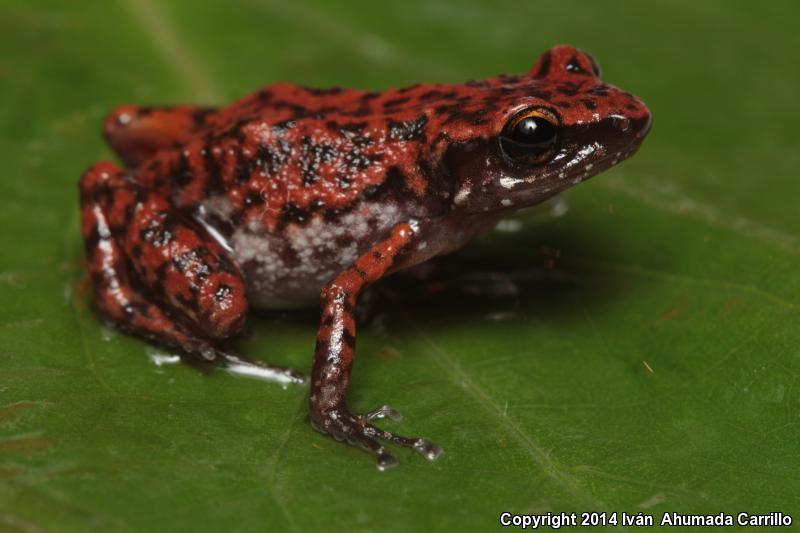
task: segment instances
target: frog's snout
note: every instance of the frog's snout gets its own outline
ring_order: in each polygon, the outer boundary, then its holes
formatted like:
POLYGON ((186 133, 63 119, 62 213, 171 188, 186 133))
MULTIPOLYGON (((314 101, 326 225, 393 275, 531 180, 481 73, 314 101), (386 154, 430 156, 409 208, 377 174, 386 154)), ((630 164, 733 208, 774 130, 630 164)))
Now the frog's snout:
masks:
POLYGON ((637 139, 643 139, 649 132, 652 126, 652 115, 646 107, 644 107, 645 111, 645 116, 637 120, 636 128, 636 135, 637 139))
POLYGON ((648 107, 639 97, 624 91, 614 88, 615 93, 611 98, 613 102, 611 109, 613 109, 612 113, 606 117, 611 119, 610 124, 613 132, 617 135, 630 140, 640 142, 650 131, 652 124, 652 115, 648 107))
POLYGON ((627 117, 630 121, 631 132, 637 140, 641 141, 650 131, 652 124, 652 115, 649 109, 643 101, 637 97, 631 95, 631 101, 628 105, 632 107, 632 111, 627 117))
POLYGON ((640 143, 649 132, 652 125, 652 116, 649 110, 643 103, 639 102, 637 113, 628 116, 619 114, 609 116, 611 128, 623 137, 640 143))

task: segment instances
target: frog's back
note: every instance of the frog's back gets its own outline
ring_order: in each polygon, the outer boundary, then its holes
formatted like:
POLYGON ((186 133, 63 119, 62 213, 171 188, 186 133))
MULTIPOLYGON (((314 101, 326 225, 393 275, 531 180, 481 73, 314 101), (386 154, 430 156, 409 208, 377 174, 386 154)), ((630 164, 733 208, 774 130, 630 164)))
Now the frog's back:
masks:
POLYGON ((325 89, 316 89, 288 83, 278 82, 267 86, 239 100, 209 116, 203 129, 197 132, 202 135, 208 132, 231 132, 248 123, 263 123, 276 124, 290 120, 300 120, 317 115, 328 118, 338 115, 347 114, 378 97, 381 93, 336 87, 325 89))
POLYGON ((279 83, 204 117, 203 126, 179 146, 159 153, 140 167, 138 181, 171 188, 170 195, 177 206, 192 216, 228 247, 247 278, 251 300, 256 307, 282 308, 316 302, 321 285, 352 262, 394 226, 413 215, 413 197, 421 197, 427 188, 417 169, 427 141, 425 113, 400 109, 390 118, 373 116, 374 102, 383 94, 347 89, 317 90, 279 83))
POLYGON ((225 240, 246 276, 252 303, 257 307, 282 308, 315 302, 321 286, 381 239, 396 225, 413 217, 427 217, 446 203, 448 191, 437 191, 445 184, 434 181, 430 145, 435 134, 429 126, 435 105, 457 93, 442 86, 411 87, 378 93, 347 89, 316 90, 287 84, 275 84, 206 117, 205 124, 186 144, 161 157, 158 170, 176 177, 175 201, 225 240), (420 100, 419 91, 429 95, 420 100))
POLYGON ((389 196, 408 195, 422 197, 430 184, 421 176, 420 169, 428 166, 429 118, 424 108, 385 104, 386 94, 349 89, 316 90, 282 83, 270 86, 225 108, 205 116, 203 126, 178 146, 158 153, 139 168, 141 182, 168 182, 175 189, 173 197, 180 207, 191 209, 212 199, 225 205, 225 217, 248 221, 258 218, 268 233, 292 223, 302 224, 318 215, 329 219, 338 213, 349 210, 362 201, 378 201, 389 196))

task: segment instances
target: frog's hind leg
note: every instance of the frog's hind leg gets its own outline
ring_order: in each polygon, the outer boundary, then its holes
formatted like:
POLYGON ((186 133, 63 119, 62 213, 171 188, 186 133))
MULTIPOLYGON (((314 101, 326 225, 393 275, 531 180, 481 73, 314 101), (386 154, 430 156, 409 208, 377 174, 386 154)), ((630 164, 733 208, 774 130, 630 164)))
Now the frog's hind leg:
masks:
POLYGON ((115 108, 107 117, 104 124, 104 135, 111 147, 128 166, 135 167, 150 156, 163 149, 171 148, 186 141, 191 135, 204 127, 207 119, 215 111, 213 108, 186 106, 166 107, 145 107, 126 105, 115 108))
POLYGON ((288 369, 269 365, 222 350, 220 343, 243 328, 248 308, 244 279, 223 248, 175 211, 165 199, 142 188, 112 163, 100 163, 88 169, 80 181, 83 235, 97 308, 105 318, 121 329, 221 366, 260 370, 262 376, 289 382, 303 382, 303 375, 288 369))

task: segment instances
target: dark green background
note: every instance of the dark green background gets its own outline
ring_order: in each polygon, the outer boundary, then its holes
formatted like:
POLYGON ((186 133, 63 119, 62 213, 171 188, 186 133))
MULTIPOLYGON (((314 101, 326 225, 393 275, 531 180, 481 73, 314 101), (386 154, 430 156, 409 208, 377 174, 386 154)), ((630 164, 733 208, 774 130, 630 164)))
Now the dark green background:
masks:
MULTIPOLYGON (((219 2, 127 0, 108 1, 2 0, 0 18, 0 530, 169 530, 411 530, 430 522, 442 529, 477 531, 495 525, 500 512, 590 511, 699 512, 800 512, 800 330, 798 326, 800 229, 798 11, 793 2, 463 2, 436 0, 347 2, 255 0, 219 2), (343 85, 377 89, 422 81, 457 81, 528 69, 540 52, 561 41, 586 48, 603 64, 605 79, 641 96, 654 112, 655 126, 638 156, 568 194, 565 216, 526 215, 521 232, 490 235, 470 251, 476 264, 521 278, 522 293, 512 299, 410 296, 385 306, 362 328, 350 402, 357 411, 388 402, 407 417, 384 427, 431 437, 447 449, 435 464, 401 449, 399 469, 379 474, 369 456, 313 432, 306 419, 307 392, 178 365, 155 366, 152 347, 104 329, 87 307, 75 183, 85 166, 111 155, 98 136, 104 112, 119 103, 227 102, 271 81, 286 80, 319 86, 343 85)), ((315 333, 315 315, 257 317, 237 347, 253 355, 308 370, 315 333)))

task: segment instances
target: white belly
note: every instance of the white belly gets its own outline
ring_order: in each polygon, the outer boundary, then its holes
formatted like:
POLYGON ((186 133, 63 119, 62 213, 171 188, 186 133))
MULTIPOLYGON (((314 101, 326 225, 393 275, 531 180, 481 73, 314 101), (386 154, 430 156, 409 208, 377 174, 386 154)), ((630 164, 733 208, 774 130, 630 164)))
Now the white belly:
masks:
POLYGON ((234 260, 242 270, 247 282, 249 302, 253 308, 266 309, 286 309, 312 306, 317 305, 322 287, 355 262, 360 255, 368 250, 397 224, 403 221, 403 213, 395 204, 364 204, 342 215, 334 222, 325 221, 321 216, 316 216, 304 226, 289 224, 281 235, 267 233, 258 226, 237 229, 228 241, 234 260))

